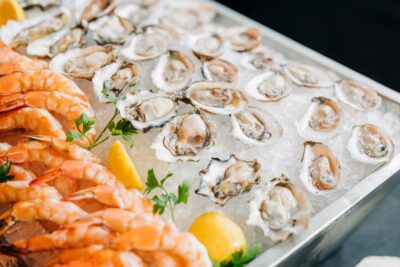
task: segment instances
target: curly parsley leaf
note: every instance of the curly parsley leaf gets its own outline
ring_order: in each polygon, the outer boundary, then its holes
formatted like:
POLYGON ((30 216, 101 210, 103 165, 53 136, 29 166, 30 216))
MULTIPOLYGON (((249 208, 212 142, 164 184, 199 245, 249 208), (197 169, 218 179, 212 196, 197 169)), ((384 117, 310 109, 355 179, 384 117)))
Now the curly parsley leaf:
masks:
POLYGON ((233 253, 231 257, 231 260, 227 261, 221 263, 213 262, 213 267, 242 267, 254 260, 257 257, 261 251, 261 246, 259 245, 249 246, 244 252, 243 250, 233 253))
POLYGON ((10 181, 14 178, 14 176, 9 174, 11 166, 10 161, 7 159, 4 164, 0 165, 0 183, 4 183, 10 181))

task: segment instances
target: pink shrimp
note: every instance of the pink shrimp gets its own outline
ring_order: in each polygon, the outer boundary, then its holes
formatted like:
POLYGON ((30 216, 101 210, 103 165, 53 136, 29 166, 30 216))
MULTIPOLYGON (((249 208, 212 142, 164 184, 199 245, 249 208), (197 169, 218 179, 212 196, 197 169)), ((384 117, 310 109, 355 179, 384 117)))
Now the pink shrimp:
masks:
POLYGON ((27 57, 15 52, 9 47, 2 45, 0 48, 0 76, 16 72, 27 71, 31 71, 43 69, 47 69, 49 65, 45 62, 40 60, 33 60, 27 57))
POLYGON ((11 182, 1 183, 0 186, 0 204, 7 204, 20 201, 35 199, 45 199, 49 198, 56 199, 61 199, 61 196, 57 190, 53 187, 46 185, 33 186, 29 186, 29 181, 9 181, 11 182))

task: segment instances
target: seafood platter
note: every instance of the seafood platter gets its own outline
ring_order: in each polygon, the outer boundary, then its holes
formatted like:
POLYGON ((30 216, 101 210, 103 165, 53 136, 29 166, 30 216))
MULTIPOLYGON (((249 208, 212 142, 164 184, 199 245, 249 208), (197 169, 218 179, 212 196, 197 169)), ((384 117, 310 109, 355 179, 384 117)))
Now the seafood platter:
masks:
POLYGON ((1 231, 0 260, 6 266, 202 266, 301 266, 320 260, 334 249, 398 182, 391 178, 400 168, 400 95, 393 91, 307 48, 212 1, 170 0, 20 0, 26 19, 8 21, 0 30, 0 136, 1 164, 0 171, 1 231), (240 253, 222 257, 222 234, 215 226, 192 222, 208 213, 216 213, 229 217, 233 225, 228 235, 239 236, 248 249, 256 245, 261 253, 245 260, 245 245, 240 253), (129 162, 134 161, 134 171, 122 174, 127 162, 112 154, 113 149, 127 152, 129 162), (214 240, 205 242, 206 231, 215 232, 214 240), (164 192, 160 197, 156 193, 157 188, 164 192))

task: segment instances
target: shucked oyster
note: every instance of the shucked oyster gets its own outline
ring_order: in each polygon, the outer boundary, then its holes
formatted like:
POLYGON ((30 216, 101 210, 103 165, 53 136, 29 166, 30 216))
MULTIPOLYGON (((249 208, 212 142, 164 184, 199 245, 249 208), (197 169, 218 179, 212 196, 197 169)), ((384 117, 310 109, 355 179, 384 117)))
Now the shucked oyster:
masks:
POLYGON ((217 33, 213 33, 209 32, 210 33, 205 33, 197 35, 192 37, 190 41, 190 45, 192 49, 194 54, 202 60, 207 60, 215 58, 220 56, 224 53, 226 48, 224 40, 222 36, 217 33))
POLYGON ((370 164, 377 164, 384 163, 390 160, 394 150, 394 146, 392 141, 390 138, 383 130, 376 126, 371 124, 364 124, 353 127, 352 135, 347 147, 351 154, 354 159, 358 161, 363 162, 370 164))
POLYGON ((141 24, 144 24, 146 20, 150 17, 152 11, 148 8, 143 7, 135 3, 130 1, 127 1, 117 5, 115 9, 114 14, 120 18, 121 18, 128 21, 135 26, 137 26, 141 24))
POLYGON ((232 154, 230 158, 224 161, 216 158, 212 159, 207 168, 200 172, 201 178, 199 187, 195 192, 200 195, 206 196, 212 201, 222 206, 229 200, 251 190, 252 186, 260 183, 260 177, 258 173, 261 168, 261 164, 258 160, 246 161, 239 159, 232 154))
POLYGON ((299 177, 302 182, 308 191, 312 193, 317 195, 333 189, 338 185, 340 177, 340 166, 337 160, 329 148, 329 147, 324 144, 309 141, 304 144, 304 151, 302 161, 302 165, 301 172, 299 177))
POLYGON ((206 149, 207 150, 214 145, 215 134, 211 125, 204 114, 188 113, 183 115, 175 117, 174 119, 165 125, 160 133, 156 138, 151 148, 155 150, 156 156, 160 161, 173 162, 180 160, 185 161, 198 161, 206 149))
POLYGON ((64 73, 69 76, 74 77, 85 78, 90 79, 98 69, 108 64, 113 61, 116 57, 116 51, 114 47, 108 46, 90 46, 80 49, 72 49, 64 53, 59 54, 51 60, 50 64, 50 68, 59 73, 64 73))
POLYGON ((34 7, 39 7, 43 9, 45 9, 52 6, 57 6, 61 5, 62 0, 19 0, 19 2, 24 9, 34 7))
POLYGON ((268 69, 272 69, 279 68, 279 65, 287 64, 287 61, 283 55, 264 46, 261 46, 253 50, 243 53, 241 60, 241 64, 247 69, 253 71, 264 71, 268 69))
POLYGON ((108 14, 115 8, 116 0, 83 0, 81 1, 71 1, 73 4, 73 8, 76 21, 86 27, 90 21, 108 14))
POLYGON ((233 49, 237 51, 245 51, 253 49, 259 46, 259 45, 261 41, 261 35, 260 31, 256 28, 238 27, 234 27, 236 28, 228 29, 227 33, 227 39, 232 49, 233 49))
POLYGON ((214 60, 204 62, 202 66, 202 71, 205 78, 209 81, 223 82, 228 83, 233 85, 237 83, 236 82, 238 77, 238 71, 235 65, 227 61, 220 59, 216 58, 218 59, 212 59, 214 60))
POLYGON ((283 129, 279 122, 276 121, 272 115, 264 111, 257 109, 253 108, 249 108, 238 113, 231 115, 232 130, 231 133, 240 140, 245 143, 251 145, 267 145, 272 144, 278 141, 282 135, 283 129))
POLYGON ((312 211, 312 207, 305 193, 301 191, 289 182, 287 175, 283 174, 281 178, 275 178, 269 182, 264 190, 257 190, 255 197, 250 203, 250 213, 246 224, 260 227, 263 231, 265 236, 270 238, 274 242, 286 240, 291 234, 298 234, 303 230, 307 228, 312 211))
POLYGON ((278 101, 283 98, 289 95, 291 88, 287 80, 286 76, 285 76, 278 72, 266 71, 266 72, 255 77, 248 82, 245 88, 245 91, 248 96, 259 101, 278 101))
POLYGON ((233 114, 239 112, 245 108, 247 104, 247 99, 242 92, 235 88, 232 88, 231 84, 220 82, 196 82, 191 85, 186 91, 186 95, 190 100, 198 109, 214 114, 233 114))
POLYGON ((152 93, 148 91, 142 91, 138 93, 126 95, 125 99, 119 100, 116 107, 118 108, 122 117, 128 119, 136 129, 142 130, 146 130, 153 127, 159 127, 163 125, 177 114, 177 103, 169 96, 163 93, 152 93))
POLYGON ((167 51, 169 45, 169 41, 161 35, 154 33, 145 32, 145 33, 136 34, 132 36, 130 40, 126 46, 120 50, 120 55, 125 59, 131 61, 140 61, 152 59, 156 58, 160 56, 167 51))
POLYGON ((94 75, 92 81, 94 90, 96 94, 101 102, 107 102, 108 100, 102 90, 111 91, 118 97, 127 87, 135 85, 138 79, 138 70, 135 64, 131 63, 114 62, 103 67, 97 70, 94 75))
POLYGON ((339 100, 357 110, 366 111, 372 111, 378 109, 381 105, 382 99, 373 89, 366 87, 361 84, 351 80, 344 80, 335 84, 336 95, 339 100))
POLYGON ((123 44, 129 34, 133 32, 134 27, 128 20, 120 18, 116 16, 103 16, 95 21, 91 22, 88 27, 91 32, 93 33, 93 37, 95 41, 99 44, 123 44))
POLYGON ((311 100, 312 102, 311 104, 302 117, 296 122, 296 126, 299 133, 302 137, 313 141, 317 141, 321 142, 329 139, 333 137, 338 134, 342 127, 343 121, 343 115, 341 110, 337 104, 333 101, 327 98, 323 97, 316 97, 311 100))
POLYGON ((324 87, 329 87, 333 86, 333 80, 329 77, 327 73, 322 70, 312 66, 303 64, 295 63, 291 63, 284 68, 286 72, 291 81, 297 85, 301 86, 314 88, 315 87, 323 88, 324 87))
POLYGON ((193 62, 189 57, 182 53, 178 51, 169 51, 161 56, 156 67, 154 69, 151 75, 152 80, 155 86, 163 91, 171 93, 185 88, 191 81, 193 77, 195 69, 195 66, 193 62))

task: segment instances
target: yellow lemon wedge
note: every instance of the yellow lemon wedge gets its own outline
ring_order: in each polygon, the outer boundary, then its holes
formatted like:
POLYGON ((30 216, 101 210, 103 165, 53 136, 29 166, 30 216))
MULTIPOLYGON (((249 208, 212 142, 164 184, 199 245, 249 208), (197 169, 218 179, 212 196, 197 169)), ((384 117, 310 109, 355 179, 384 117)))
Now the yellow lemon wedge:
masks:
POLYGON ((0 26, 6 24, 8 20, 20 20, 24 19, 24 11, 22 7, 20 5, 17 0, 0 0, 0 26))
POLYGON ((192 224, 188 230, 207 248, 209 256, 213 261, 220 263, 227 260, 230 260, 232 254, 238 251, 246 249, 246 239, 240 227, 228 217, 218 212, 207 212, 198 217, 192 224))
POLYGON ((135 188, 139 190, 143 190, 143 184, 132 161, 124 147, 122 143, 118 140, 111 145, 109 153, 109 168, 112 173, 124 184, 126 188, 130 189, 135 188))

